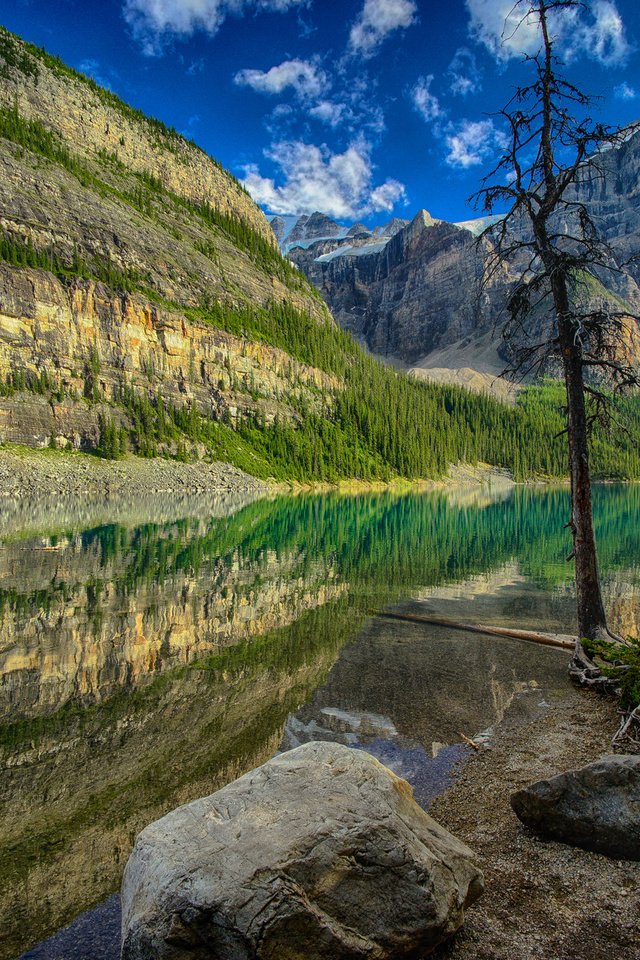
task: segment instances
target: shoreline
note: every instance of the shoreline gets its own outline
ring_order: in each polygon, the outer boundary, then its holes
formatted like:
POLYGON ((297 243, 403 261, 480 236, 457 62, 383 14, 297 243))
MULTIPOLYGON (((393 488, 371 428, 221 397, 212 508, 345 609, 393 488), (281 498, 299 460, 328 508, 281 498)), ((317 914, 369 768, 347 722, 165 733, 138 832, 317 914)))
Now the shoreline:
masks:
POLYGON ((608 955, 619 960, 637 960, 640 937, 640 862, 616 860, 554 841, 541 839, 522 825, 510 808, 509 797, 515 790, 538 779, 581 766, 611 752, 611 739, 618 726, 617 702, 574 688, 567 678, 566 684, 548 693, 532 712, 511 707, 486 747, 465 760, 453 785, 435 799, 428 812, 443 826, 473 849, 485 874, 486 892, 467 912, 464 925, 455 937, 433 953, 434 960, 573 960, 600 960, 608 955))
POLYGON ((400 492, 443 490, 461 487, 471 487, 479 489, 484 487, 503 488, 510 488, 517 485, 508 470, 481 463, 476 465, 461 464, 451 465, 447 476, 436 479, 425 478, 413 479, 399 477, 388 481, 366 481, 353 478, 339 480, 334 482, 322 481, 307 484, 296 481, 274 483, 271 488, 283 493, 320 493, 331 492, 348 493, 381 492, 385 491, 400 492))
POLYGON ((267 485, 227 464, 219 463, 188 464, 161 459, 147 460, 131 457, 118 461, 105 461, 87 454, 14 447, 0 448, 0 536, 23 536, 27 534, 60 533, 81 524, 87 527, 117 522, 138 524, 170 522, 189 517, 203 520, 229 515, 270 492, 267 485))
POLYGON ((256 494, 347 492, 433 490, 467 485, 477 487, 491 485, 510 487, 516 485, 509 471, 486 464, 471 465, 463 464, 452 465, 447 476, 435 479, 425 478, 413 479, 397 477, 389 481, 366 481, 355 478, 307 483, 296 481, 261 480, 226 462, 201 460, 187 463, 159 457, 146 459, 130 454, 119 460, 108 460, 86 453, 6 444, 0 446, 0 496, 15 499, 43 496, 81 494, 99 494, 104 498, 114 498, 124 492, 130 495, 138 488, 140 492, 162 494, 193 492, 223 493, 249 493, 256 494))
POLYGON ((333 482, 304 483, 293 481, 260 480, 228 463, 200 461, 185 463, 160 457, 147 459, 129 455, 120 460, 105 460, 87 453, 13 445, 0 445, 0 535, 11 535, 26 531, 38 533, 51 529, 56 533, 80 522, 95 526, 113 522, 167 522, 188 517, 199 519, 228 516, 257 499, 334 493, 350 496, 372 493, 402 494, 439 491, 463 500, 507 495, 516 486, 567 486, 567 482, 557 478, 533 478, 524 484, 515 482, 508 470, 481 463, 451 465, 447 477, 435 479, 394 478, 390 481, 365 481, 352 478, 333 482))
POLYGON ((199 461, 195 463, 185 463, 175 460, 156 458, 147 459, 129 455, 120 460, 106 460, 86 453, 7 445, 0 447, 0 487, 3 496, 17 498, 42 493, 46 495, 99 492, 105 497, 117 496, 121 492, 133 493, 136 487, 143 493, 200 492, 252 492, 261 493, 269 489, 267 484, 227 463, 199 461))

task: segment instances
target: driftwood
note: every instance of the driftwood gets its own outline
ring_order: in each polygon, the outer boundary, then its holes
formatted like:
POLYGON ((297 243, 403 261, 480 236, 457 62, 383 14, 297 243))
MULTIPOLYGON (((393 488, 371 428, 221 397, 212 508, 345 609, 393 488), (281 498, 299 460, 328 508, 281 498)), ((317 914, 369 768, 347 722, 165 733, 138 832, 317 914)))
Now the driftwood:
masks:
POLYGON ((457 733, 462 739, 465 743, 472 747, 474 750, 479 751, 480 747, 478 743, 461 732, 457 733))
POLYGON ((465 623, 442 618, 384 611, 375 611, 375 615, 386 618, 446 627, 461 631, 506 637, 571 650, 575 650, 575 638, 524 630, 518 630, 494 626, 465 623))

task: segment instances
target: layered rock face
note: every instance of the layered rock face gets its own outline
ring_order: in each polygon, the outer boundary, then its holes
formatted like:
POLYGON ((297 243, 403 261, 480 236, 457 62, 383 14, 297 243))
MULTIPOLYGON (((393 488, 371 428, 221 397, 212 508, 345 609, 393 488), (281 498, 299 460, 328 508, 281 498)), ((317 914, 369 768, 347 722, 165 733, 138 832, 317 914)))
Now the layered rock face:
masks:
POLYGON ((2 29, 2 45, 10 44, 14 49, 3 72, 3 81, 0 85, 0 104, 10 110, 17 102, 21 115, 44 123, 72 145, 79 155, 93 159, 97 152, 112 154, 130 170, 147 173, 159 179, 169 189, 187 198, 210 203, 223 212, 247 220, 269 243, 273 243, 273 234, 257 206, 234 178, 215 161, 196 146, 158 122, 125 104, 107 90, 99 87, 92 80, 77 73, 56 58, 47 56, 2 29))
MULTIPOLYGON (((287 255, 303 270, 321 292, 336 319, 374 352, 413 364, 434 351, 457 345, 463 351, 478 338, 491 335, 499 346, 501 328, 507 318, 505 308, 507 293, 519 274, 516 269, 503 266, 486 282, 481 282, 488 257, 493 249, 490 237, 477 238, 491 222, 489 218, 457 224, 437 220, 422 209, 409 224, 395 221, 368 236, 343 229, 343 234, 324 232, 318 242, 295 246, 296 228, 287 237, 287 255)), ((601 272, 600 279, 618 308, 640 309, 640 267, 629 259, 640 250, 640 133, 585 164, 571 196, 585 204, 614 253, 613 270, 601 272)), ((448 365, 485 369, 481 356, 475 365, 467 350, 461 363, 448 365)), ((596 299, 608 296, 605 290, 588 294, 596 299)), ((634 326, 629 338, 638 337, 634 326)))
POLYGON ((58 443, 84 447, 97 437, 99 415, 110 409, 101 404, 89 406, 81 400, 88 382, 98 388, 105 401, 114 400, 123 382, 148 393, 160 389, 165 400, 179 407, 192 401, 204 415, 231 420, 258 409, 269 423, 277 416, 285 420, 294 416, 288 401, 303 397, 313 406, 319 393, 333 390, 335 379, 293 359, 284 351, 189 320, 179 308, 153 303, 136 294, 115 295, 105 284, 79 280, 69 287, 44 270, 15 269, 0 262, 0 380, 5 380, 16 368, 39 378, 44 370, 52 382, 61 384, 66 396, 55 403, 25 392, 0 400, 0 440, 42 447, 53 437, 58 443))
POLYGON ((462 924, 464 910, 482 894, 484 880, 471 851, 443 829, 414 802, 409 785, 366 753, 327 743, 311 743, 279 756, 209 797, 175 811, 145 829, 137 839, 123 879, 123 960, 144 960, 198 956, 231 960, 318 960, 329 957, 345 960, 375 956, 382 960, 425 955, 462 924))
MULTIPOLYGON (((640 262, 638 258, 640 231, 640 133, 635 133, 615 148, 604 152, 583 165, 572 193, 576 200, 586 205, 602 237, 611 243, 615 253, 615 259, 624 272, 636 282, 640 282, 640 262)), ((624 275, 620 280, 623 290, 627 285, 624 275)), ((611 273, 609 283, 615 282, 615 273, 611 273)))

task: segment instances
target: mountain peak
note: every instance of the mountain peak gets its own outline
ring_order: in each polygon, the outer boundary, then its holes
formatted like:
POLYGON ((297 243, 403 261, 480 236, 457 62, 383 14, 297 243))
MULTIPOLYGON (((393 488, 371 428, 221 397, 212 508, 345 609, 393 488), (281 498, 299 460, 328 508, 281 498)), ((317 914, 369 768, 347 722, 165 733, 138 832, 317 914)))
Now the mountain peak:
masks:
POLYGON ((305 215, 301 216, 287 238, 289 243, 299 240, 307 240, 317 238, 335 236, 343 232, 343 229, 338 223, 319 211, 316 211, 310 215, 305 215))
POLYGON ((435 226, 443 221, 432 217, 428 210, 424 209, 419 210, 411 222, 411 225, 429 227, 435 226))

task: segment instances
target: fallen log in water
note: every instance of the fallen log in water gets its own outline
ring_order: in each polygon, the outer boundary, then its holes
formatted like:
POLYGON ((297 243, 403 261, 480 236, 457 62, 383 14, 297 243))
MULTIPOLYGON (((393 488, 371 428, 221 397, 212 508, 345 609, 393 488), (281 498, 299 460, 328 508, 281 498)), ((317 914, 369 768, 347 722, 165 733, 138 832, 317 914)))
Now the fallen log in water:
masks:
POLYGON ((440 626, 462 631, 506 637, 574 651, 576 640, 570 636, 539 633, 534 631, 518 630, 487 625, 465 623, 437 617, 387 611, 373 611, 374 615, 397 620, 440 626))

